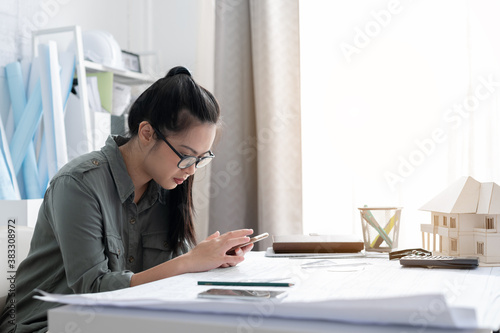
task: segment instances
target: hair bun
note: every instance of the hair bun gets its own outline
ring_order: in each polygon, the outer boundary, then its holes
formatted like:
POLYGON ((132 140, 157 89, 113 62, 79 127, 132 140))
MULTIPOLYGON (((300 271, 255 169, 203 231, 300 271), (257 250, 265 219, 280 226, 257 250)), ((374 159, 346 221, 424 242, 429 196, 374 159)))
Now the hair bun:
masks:
POLYGON ((183 74, 187 75, 191 78, 191 74, 187 68, 181 66, 177 66, 169 70, 169 71, 166 76, 168 79, 168 77, 172 77, 176 75, 183 74))

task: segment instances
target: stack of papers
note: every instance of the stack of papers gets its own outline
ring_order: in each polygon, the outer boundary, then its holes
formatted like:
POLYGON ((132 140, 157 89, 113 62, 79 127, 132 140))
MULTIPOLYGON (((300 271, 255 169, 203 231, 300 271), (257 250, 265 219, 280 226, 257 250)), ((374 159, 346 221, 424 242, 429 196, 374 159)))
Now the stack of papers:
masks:
POLYGON ((40 299, 47 301, 88 306, 134 307, 208 313, 247 314, 258 311, 268 317, 274 317, 366 323, 410 325, 424 329, 430 327, 499 329, 500 325, 500 289, 500 267, 481 267, 474 270, 447 270, 419 268, 404 268, 396 261, 360 258, 344 259, 331 259, 330 265, 307 265, 317 259, 266 258, 262 252, 248 254, 246 260, 238 266, 201 273, 186 274, 135 287, 105 293, 74 295, 43 294, 40 299), (286 290, 288 297, 278 300, 268 299, 256 302, 234 300, 226 301, 200 299, 196 295, 212 287, 197 285, 199 280, 208 281, 284 281, 294 283, 294 287, 252 287, 256 289, 286 290), (363 266, 362 270, 332 271, 331 266, 341 267, 346 265, 363 266))

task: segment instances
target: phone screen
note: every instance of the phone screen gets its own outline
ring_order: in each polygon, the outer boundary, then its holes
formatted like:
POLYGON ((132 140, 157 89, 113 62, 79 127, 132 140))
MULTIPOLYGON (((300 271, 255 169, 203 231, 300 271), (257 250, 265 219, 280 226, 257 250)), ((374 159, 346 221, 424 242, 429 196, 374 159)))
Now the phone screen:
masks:
POLYGON ((274 298, 279 298, 283 297, 287 293, 284 291, 256 290, 252 290, 244 289, 246 290, 234 289, 210 289, 205 291, 198 294, 198 298, 210 298, 237 299, 254 300, 258 300, 274 298))
POLYGON ((230 255, 234 255, 237 248, 243 247, 256 242, 264 239, 268 237, 269 235, 268 233, 264 233, 251 238, 250 238, 249 242, 245 243, 235 246, 226 252, 226 254, 230 255))

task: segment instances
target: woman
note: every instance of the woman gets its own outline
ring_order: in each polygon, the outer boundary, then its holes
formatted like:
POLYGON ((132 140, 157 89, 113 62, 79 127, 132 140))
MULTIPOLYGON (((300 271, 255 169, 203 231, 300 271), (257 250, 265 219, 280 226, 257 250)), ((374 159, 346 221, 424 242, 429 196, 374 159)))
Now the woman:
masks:
POLYGON ((33 299, 34 289, 63 294, 104 292, 137 285, 180 274, 236 265, 254 245, 249 245, 236 251, 236 255, 226 255, 228 250, 249 240, 252 229, 237 230, 221 235, 217 232, 195 246, 192 193, 193 177, 196 169, 207 165, 214 157, 211 149, 215 136, 220 113, 217 102, 212 94, 195 83, 187 69, 177 66, 146 90, 133 105, 129 114, 130 138, 110 137, 102 149, 77 158, 64 166, 51 181, 39 213, 29 255, 17 270, 16 296, 10 296, 1 319, 0 332, 45 332, 47 328, 47 310, 57 305, 33 299))

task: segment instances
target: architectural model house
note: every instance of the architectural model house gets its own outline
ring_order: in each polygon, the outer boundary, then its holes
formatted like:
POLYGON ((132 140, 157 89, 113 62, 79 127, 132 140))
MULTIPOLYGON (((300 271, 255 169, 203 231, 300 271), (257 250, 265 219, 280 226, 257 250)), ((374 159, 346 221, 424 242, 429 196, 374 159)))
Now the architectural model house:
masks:
POLYGON ((430 238, 432 234, 432 250, 435 255, 468 256, 478 256, 482 264, 495 264, 500 265, 500 229, 497 225, 500 221, 500 186, 493 182, 481 183, 470 177, 462 177, 433 199, 420 208, 431 213, 431 224, 421 224, 423 247, 430 250, 430 238))

